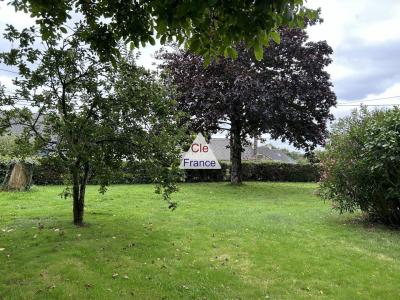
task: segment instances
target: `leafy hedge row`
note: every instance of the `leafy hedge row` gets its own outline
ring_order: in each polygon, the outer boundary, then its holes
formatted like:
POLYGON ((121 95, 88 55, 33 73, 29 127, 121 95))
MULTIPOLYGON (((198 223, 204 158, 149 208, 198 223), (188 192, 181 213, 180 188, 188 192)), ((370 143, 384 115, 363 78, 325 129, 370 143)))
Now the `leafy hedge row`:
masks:
POLYGON ((243 172, 243 176, 244 180, 253 181, 275 181, 298 182, 315 182, 319 181, 320 175, 320 168, 318 164, 294 164, 265 162, 261 163, 247 163, 247 162, 242 165, 243 172))
MULTIPOLYGON (((276 181, 299 182, 318 182, 320 175, 320 167, 316 164, 293 164, 262 162, 244 162, 242 166, 243 170, 243 180, 248 181, 276 181)), ((64 177, 67 173, 64 167, 55 161, 46 161, 34 166, 33 180, 34 184, 40 185, 53 184, 62 184, 64 181, 64 177)), ((190 182, 209 182, 228 181, 230 177, 230 163, 221 162, 221 170, 185 170, 183 181, 190 182)), ((127 164, 121 171, 114 174, 111 183, 120 184, 147 183, 151 182, 150 177, 146 174, 146 170, 127 164)), ((6 168, 5 165, 0 165, 0 183, 4 177, 6 168)), ((90 183, 94 184, 98 183, 95 175, 91 177, 90 183)))
MULTIPOLYGON (((320 167, 316 164, 291 164, 271 162, 244 162, 242 165, 242 177, 244 181, 275 181, 298 182, 315 182, 319 181, 320 175, 320 167)), ((221 162, 221 170, 187 170, 185 176, 185 181, 190 182, 196 182, 203 181, 201 182, 214 181, 228 181, 230 178, 230 163, 221 162)))

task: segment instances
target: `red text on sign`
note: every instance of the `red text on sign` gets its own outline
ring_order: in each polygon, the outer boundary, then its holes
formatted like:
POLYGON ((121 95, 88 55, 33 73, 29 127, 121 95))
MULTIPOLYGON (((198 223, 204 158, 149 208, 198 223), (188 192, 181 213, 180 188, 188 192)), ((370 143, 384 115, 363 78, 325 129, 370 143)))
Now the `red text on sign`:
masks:
POLYGON ((197 144, 198 143, 194 143, 191 145, 191 149, 194 153, 201 152, 208 152, 209 149, 207 145, 197 144))

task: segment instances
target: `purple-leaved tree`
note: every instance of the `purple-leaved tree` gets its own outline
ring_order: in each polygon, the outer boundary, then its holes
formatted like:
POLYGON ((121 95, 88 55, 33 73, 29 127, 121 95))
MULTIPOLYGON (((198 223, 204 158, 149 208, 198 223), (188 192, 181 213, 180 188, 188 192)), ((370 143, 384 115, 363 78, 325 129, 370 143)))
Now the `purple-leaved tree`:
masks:
POLYGON ((176 49, 172 52, 161 52, 159 57, 163 59, 162 69, 167 80, 171 80, 176 86, 180 110, 188 112, 189 117, 185 122, 189 122, 193 130, 212 133, 227 129, 230 140, 231 160, 232 165, 231 180, 233 184, 241 184, 241 154, 247 137, 257 137, 267 133, 275 139, 285 140, 300 148, 311 151, 318 145, 323 144, 327 133, 327 122, 333 118, 329 109, 337 103, 329 75, 324 68, 331 63, 332 48, 325 41, 313 42, 309 41, 305 29, 281 27, 280 32, 280 41, 272 42, 264 50, 263 60, 258 61, 252 52, 242 43, 237 44, 234 52, 228 53, 206 66, 202 57, 181 49, 176 49), (237 55, 234 60, 229 58, 237 55))

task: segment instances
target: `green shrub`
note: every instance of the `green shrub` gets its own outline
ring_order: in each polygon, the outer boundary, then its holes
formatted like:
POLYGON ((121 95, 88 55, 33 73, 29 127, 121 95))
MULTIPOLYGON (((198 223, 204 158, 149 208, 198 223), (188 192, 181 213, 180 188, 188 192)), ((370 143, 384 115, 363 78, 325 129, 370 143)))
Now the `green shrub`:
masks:
POLYGON ((22 162, 34 165, 38 163, 38 159, 36 155, 34 155, 35 151, 32 144, 22 143, 23 139, 24 138, 11 134, 0 135, 0 164, 9 165, 7 164, 18 162, 22 162))
MULTIPOLYGON (((243 162, 243 180, 248 181, 276 181, 299 182, 318 182, 320 174, 320 168, 318 164, 290 164, 271 162, 243 162)), ((67 169, 55 160, 46 158, 40 160, 40 164, 34 165, 33 180, 34 184, 40 185, 53 184, 63 184, 68 175, 67 169)), ((230 180, 230 162, 220 162, 221 170, 184 170, 182 181, 189 182, 217 182, 230 180)), ((114 173, 110 183, 119 184, 152 183, 151 177, 143 166, 126 163, 119 172, 114 173)), ((0 181, 4 177, 7 166, 0 163, 0 181)), ((99 184, 96 174, 92 174, 88 183, 95 184, 99 184)))
POLYGON ((365 212, 372 218, 393 225, 400 225, 400 110, 397 108, 385 111, 368 112, 364 107, 360 111, 356 111, 349 117, 341 119, 334 127, 326 150, 322 157, 322 164, 323 170, 320 185, 320 193, 322 197, 333 201, 333 206, 341 212, 347 211, 352 212, 359 209, 365 212))
POLYGON ((244 180, 255 181, 276 181, 299 182, 314 182, 319 181, 320 169, 318 164, 292 164, 272 162, 244 162, 243 165, 243 176, 244 180))
MULTIPOLYGON (((292 164, 263 161, 244 161, 242 165, 242 177, 244 181, 276 181, 299 182, 318 182, 320 175, 320 168, 318 164, 292 164)), ((230 181, 230 162, 220 162, 221 166, 221 170, 186 170, 186 181, 191 182, 224 181, 230 181)))
POLYGON ((48 158, 41 159, 38 164, 34 166, 33 173, 33 180, 34 184, 41 185, 47 185, 51 184, 56 185, 64 183, 66 177, 69 174, 63 162, 55 158, 51 158, 47 157, 48 158))
POLYGON ((185 170, 184 174, 184 180, 187 182, 212 182, 225 181, 229 178, 229 174, 230 164, 226 162, 220 162, 221 168, 222 169, 216 170, 200 170, 202 169, 197 170, 193 169, 194 170, 185 170))

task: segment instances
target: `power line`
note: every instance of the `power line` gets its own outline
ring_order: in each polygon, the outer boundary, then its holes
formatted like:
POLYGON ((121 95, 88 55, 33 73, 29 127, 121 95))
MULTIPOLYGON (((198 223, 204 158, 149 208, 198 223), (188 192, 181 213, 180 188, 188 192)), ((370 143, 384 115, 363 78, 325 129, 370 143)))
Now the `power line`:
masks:
MULTIPOLYGON (((383 107, 390 106, 395 106, 400 105, 400 103, 396 104, 374 104, 362 105, 368 107, 374 106, 379 107, 379 106, 383 107)), ((361 105, 359 104, 337 104, 337 106, 346 107, 344 106, 351 107, 357 107, 361 105)))
POLYGON ((362 100, 352 100, 339 103, 338 102, 338 106, 340 104, 344 104, 358 102, 362 102, 360 103, 364 102, 373 101, 382 100, 391 99, 400 98, 400 94, 399 96, 393 96, 387 97, 377 98, 362 100))
MULTIPOLYGON (((393 99, 400 98, 400 95, 396 96, 394 96, 377 98, 362 100, 353 100, 342 102, 340 102, 336 105, 339 106, 343 107, 345 106, 354 107, 359 106, 364 102, 376 101, 381 100, 393 99), (359 102, 359 104, 351 104, 349 103, 359 102)), ((387 106, 391 106, 400 105, 400 104, 371 104, 369 105, 363 105, 366 106, 380 106, 384 107, 387 106)), ((9 73, 18 74, 19 76, 19 72, 9 70, 1 68, 0 67, 0 71, 9 72, 9 73)))
POLYGON ((19 72, 9 70, 0 68, 0 71, 8 72, 11 73, 18 74, 19 76, 19 72))

